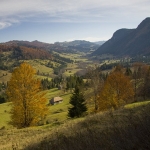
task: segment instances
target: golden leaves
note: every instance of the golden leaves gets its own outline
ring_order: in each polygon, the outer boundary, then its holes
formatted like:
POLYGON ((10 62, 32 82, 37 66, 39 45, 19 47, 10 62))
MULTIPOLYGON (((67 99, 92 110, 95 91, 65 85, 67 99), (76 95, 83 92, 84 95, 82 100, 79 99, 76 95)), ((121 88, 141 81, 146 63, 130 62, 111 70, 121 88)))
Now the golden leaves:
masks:
POLYGON ((12 74, 12 76, 8 84, 7 93, 9 101, 11 101, 13 106, 12 109, 12 124, 17 127, 19 128, 26 127, 34 125, 36 125, 38 121, 45 117, 47 113, 46 100, 47 102, 46 96, 45 98, 46 93, 41 91, 40 90, 40 81, 35 78, 34 77, 35 73, 36 73, 34 69, 30 65, 26 63, 22 63, 18 68, 16 68, 12 74))
POLYGON ((121 106, 125 104, 128 100, 132 99, 134 95, 133 88, 133 87, 128 77, 124 75, 121 71, 115 71, 111 73, 110 73, 105 83, 101 93, 100 92, 99 101, 99 110, 106 110, 111 108, 116 109, 121 106))

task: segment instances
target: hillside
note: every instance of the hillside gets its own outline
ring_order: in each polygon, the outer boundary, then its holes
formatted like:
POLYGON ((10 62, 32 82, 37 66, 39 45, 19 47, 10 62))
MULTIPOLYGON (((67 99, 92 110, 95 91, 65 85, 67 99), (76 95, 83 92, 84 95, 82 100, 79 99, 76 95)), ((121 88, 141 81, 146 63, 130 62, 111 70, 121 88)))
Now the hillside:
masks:
POLYGON ((100 113, 83 118, 68 121, 63 124, 47 125, 43 126, 17 130, 18 129, 1 129, 0 144, 0 149, 13 149, 38 150, 45 149, 50 150, 54 149, 61 150, 82 150, 84 149, 89 150, 110 149, 114 150, 119 149, 150 149, 150 141, 148 140, 150 135, 150 128, 149 130, 150 122, 150 117, 149 113, 150 105, 149 101, 143 102, 126 105, 123 109, 113 112, 111 111, 100 113))
POLYGON ((11 53, 10 57, 16 59, 51 59, 52 57, 52 56, 48 51, 40 49, 23 46, 19 46, 15 44, 10 44, 4 43, 6 44, 0 44, 0 53, 2 56, 3 52, 11 52, 11 53))
POLYGON ((145 55, 150 55, 150 18, 147 18, 141 22, 136 29, 120 29, 116 31, 113 35, 111 39, 106 42, 94 52, 93 51, 92 55, 111 54, 115 56, 130 56, 145 55))

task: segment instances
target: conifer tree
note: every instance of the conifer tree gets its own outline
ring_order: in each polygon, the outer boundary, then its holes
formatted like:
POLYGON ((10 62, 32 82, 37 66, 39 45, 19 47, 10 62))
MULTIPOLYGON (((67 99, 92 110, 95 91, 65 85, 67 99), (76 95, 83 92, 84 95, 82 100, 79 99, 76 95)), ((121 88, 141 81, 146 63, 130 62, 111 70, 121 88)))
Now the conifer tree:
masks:
POLYGON ((80 90, 78 86, 76 86, 73 94, 70 99, 70 102, 69 103, 73 106, 69 108, 68 111, 68 116, 72 118, 79 117, 81 117, 83 114, 84 113, 88 110, 87 109, 84 96, 83 95, 81 91, 80 93, 80 90))

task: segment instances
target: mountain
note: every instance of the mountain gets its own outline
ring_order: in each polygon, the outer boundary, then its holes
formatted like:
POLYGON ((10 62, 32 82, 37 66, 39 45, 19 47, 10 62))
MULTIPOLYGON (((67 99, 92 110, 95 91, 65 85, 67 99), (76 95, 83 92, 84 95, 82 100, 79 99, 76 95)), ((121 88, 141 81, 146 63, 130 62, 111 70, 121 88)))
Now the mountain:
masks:
POLYGON ((109 54, 116 56, 129 56, 146 55, 150 55, 150 18, 147 18, 141 22, 136 29, 120 29, 115 32, 112 37, 112 38, 107 41, 94 52, 93 51, 92 55, 96 55, 109 54))
POLYGON ((66 47, 66 49, 74 50, 74 51, 89 52, 91 50, 95 50, 100 46, 98 44, 91 42, 83 40, 73 40, 75 41, 65 42, 59 42, 53 43, 58 45, 64 47, 66 47))
POLYGON ((12 44, 8 43, 10 44, 6 43, 2 43, 4 44, 0 44, 0 56, 2 53, 2 56, 4 52, 10 52, 10 56, 9 57, 17 59, 24 59, 22 60, 27 59, 52 59, 52 55, 50 54, 51 53, 43 49, 33 48, 34 47, 20 46, 16 45, 18 44, 10 43, 12 44))
POLYGON ((33 48, 44 49, 48 51, 49 51, 53 52, 51 51, 64 52, 73 52, 77 51, 84 52, 89 52, 91 50, 96 50, 99 46, 99 45, 88 41, 80 40, 76 40, 68 42, 56 42, 53 44, 46 43, 42 42, 36 40, 31 42, 27 41, 19 41, 13 40, 15 41, 10 41, 3 44, 9 45, 13 45, 22 46, 33 48))
POLYGON ((106 41, 99 41, 95 42, 92 42, 99 45, 100 45, 104 44, 106 41))

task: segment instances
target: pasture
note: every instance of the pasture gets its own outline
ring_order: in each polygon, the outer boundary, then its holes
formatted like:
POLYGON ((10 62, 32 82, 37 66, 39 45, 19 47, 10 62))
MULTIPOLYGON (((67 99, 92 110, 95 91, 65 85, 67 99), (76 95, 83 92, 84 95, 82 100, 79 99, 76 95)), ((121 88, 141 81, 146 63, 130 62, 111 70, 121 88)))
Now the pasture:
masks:
MULTIPOLYGON (((146 102, 140 102, 127 105, 119 110, 115 111, 110 111, 102 112, 92 115, 88 116, 84 118, 69 120, 64 123, 47 124, 43 126, 26 128, 27 129, 1 129, 0 136, 0 150, 15 149, 23 149, 28 150, 41 149, 45 149, 49 150, 54 149, 61 150, 62 148, 72 150, 80 149, 79 150, 86 148, 87 150, 108 149, 150 149, 150 144, 148 139, 149 135, 150 115, 149 116, 150 103, 146 102)), ((60 106, 62 105, 57 105, 53 107, 55 107, 60 106)))
MULTIPOLYGON (((56 88, 55 89, 47 90, 47 101, 48 99, 47 103, 49 110, 46 120, 41 124, 51 124, 59 122, 62 122, 68 119, 67 114, 68 109, 69 105, 69 101, 71 94, 69 93, 63 93, 63 91, 59 90, 56 88), (51 105, 50 107, 49 102, 49 101, 52 97, 56 97, 54 96, 61 96, 63 99, 63 103, 62 103, 55 105, 51 105)), ((9 125, 10 117, 10 112, 9 114, 11 107, 11 103, 3 103, 5 104, 0 104, 0 128, 4 128, 3 127, 7 128, 11 128, 13 126, 9 125)))

